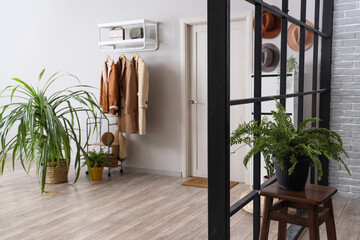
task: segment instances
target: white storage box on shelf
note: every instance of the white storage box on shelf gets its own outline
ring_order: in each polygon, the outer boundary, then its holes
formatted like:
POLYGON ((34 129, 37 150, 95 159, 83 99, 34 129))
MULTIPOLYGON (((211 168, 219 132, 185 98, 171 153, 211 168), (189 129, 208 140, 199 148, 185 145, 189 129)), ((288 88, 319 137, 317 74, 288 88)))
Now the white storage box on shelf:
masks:
POLYGON ((98 43, 100 51, 110 51, 127 52, 154 51, 158 49, 158 23, 156 22, 143 19, 138 19, 140 20, 135 20, 119 22, 108 23, 102 24, 98 24, 98 43), (125 35, 125 39, 113 40, 109 40, 109 31, 118 27, 123 27, 125 35), (130 30, 134 28, 142 28, 143 34, 143 38, 131 39, 130 36, 130 30))

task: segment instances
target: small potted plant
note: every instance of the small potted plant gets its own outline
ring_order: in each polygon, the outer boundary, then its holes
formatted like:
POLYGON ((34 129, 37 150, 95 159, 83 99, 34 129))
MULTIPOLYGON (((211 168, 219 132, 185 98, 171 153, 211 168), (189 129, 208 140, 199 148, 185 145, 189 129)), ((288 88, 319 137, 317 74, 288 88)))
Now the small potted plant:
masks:
POLYGON ((315 165, 318 169, 318 179, 321 180, 323 173, 322 165, 319 158, 322 154, 329 159, 342 164, 350 175, 350 171, 341 156, 349 157, 344 148, 341 137, 335 132, 325 128, 311 128, 305 129, 308 123, 315 123, 321 119, 315 118, 310 118, 305 120, 295 129, 291 119, 282 105, 274 99, 276 102, 277 111, 272 111, 273 120, 265 118, 259 123, 253 120, 247 123, 240 124, 236 130, 232 133, 230 140, 231 145, 243 143, 248 144, 251 148, 244 158, 243 162, 245 166, 254 155, 260 152, 263 154, 265 159, 272 159, 275 166, 277 179, 281 188, 288 190, 303 190, 307 180, 310 164, 315 165))
POLYGON ((84 163, 84 166, 87 165, 89 169, 89 165, 90 167, 89 172, 89 176, 91 176, 92 181, 95 181, 102 180, 102 175, 104 167, 105 166, 109 164, 110 158, 107 153, 106 153, 102 150, 100 150, 100 152, 93 150, 88 153, 86 157, 87 158, 87 162, 84 163))

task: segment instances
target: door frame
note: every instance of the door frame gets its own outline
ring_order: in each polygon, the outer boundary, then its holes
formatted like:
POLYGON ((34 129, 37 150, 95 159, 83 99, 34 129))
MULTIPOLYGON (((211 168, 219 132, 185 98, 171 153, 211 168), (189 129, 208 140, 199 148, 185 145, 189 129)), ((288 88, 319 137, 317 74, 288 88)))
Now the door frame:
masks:
MULTIPOLYGON (((190 100, 189 96, 190 90, 190 59, 191 55, 190 50, 190 27, 192 26, 206 24, 207 22, 207 16, 202 16, 200 17, 194 17, 184 18, 180 19, 180 56, 181 88, 181 160, 181 173, 182 177, 189 177, 191 173, 191 157, 190 153, 191 148, 190 143, 191 143, 190 124, 191 119, 190 110, 190 100)), ((253 15, 253 11, 243 11, 245 12, 231 13, 231 21, 246 21, 248 26, 247 30, 247 35, 252 37, 253 35, 252 25, 253 15)), ((250 47, 247 54, 251 63, 252 61, 253 51, 250 47)), ((249 73, 253 72, 252 71, 252 64, 249 64, 249 73)), ((252 38, 250 42, 252 45, 252 38)))

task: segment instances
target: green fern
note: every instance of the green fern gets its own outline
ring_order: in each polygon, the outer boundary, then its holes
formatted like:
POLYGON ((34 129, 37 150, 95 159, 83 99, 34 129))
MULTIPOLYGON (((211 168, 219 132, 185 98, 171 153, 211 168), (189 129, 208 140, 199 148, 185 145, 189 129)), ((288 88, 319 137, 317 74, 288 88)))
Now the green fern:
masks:
MULTIPOLYGON (((89 164, 91 168, 96 168, 103 167, 109 164, 110 159, 111 160, 108 154, 102 149, 98 152, 94 150, 88 152, 87 157, 88 155, 88 164, 89 164)), ((84 166, 88 165, 87 164, 85 161, 83 165, 84 166)))
POLYGON ((289 169, 289 174, 294 172, 298 162, 310 159, 318 169, 318 179, 321 180, 323 173, 321 162, 319 158, 322 155, 344 166, 347 172, 351 175, 349 170, 341 156, 349 157, 343 146, 342 138, 335 132, 325 128, 306 128, 309 123, 315 123, 321 120, 317 118, 309 118, 300 123, 296 130, 293 124, 291 117, 286 113, 286 109, 277 101, 276 102, 277 111, 272 111, 273 120, 272 121, 265 118, 259 123, 253 120, 247 123, 240 124, 236 130, 232 133, 229 144, 234 145, 244 143, 251 147, 250 151, 244 157, 243 163, 246 167, 252 157, 256 154, 261 152, 264 156, 268 175, 272 175, 270 171, 274 171, 273 164, 270 160, 271 155, 275 158, 281 169, 284 169, 284 161, 290 161, 291 165, 289 169))

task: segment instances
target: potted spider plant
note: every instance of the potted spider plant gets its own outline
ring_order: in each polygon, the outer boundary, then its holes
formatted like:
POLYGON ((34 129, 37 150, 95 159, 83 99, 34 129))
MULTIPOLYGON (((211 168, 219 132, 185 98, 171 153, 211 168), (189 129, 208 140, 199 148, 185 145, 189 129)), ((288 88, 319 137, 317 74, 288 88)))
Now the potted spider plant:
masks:
POLYGON ((315 165, 318 169, 318 179, 321 180, 323 173, 322 165, 319 158, 322 154, 329 159, 342 164, 351 176, 350 172, 342 157, 350 158, 343 147, 343 143, 341 137, 335 132, 325 128, 306 128, 308 123, 315 123, 321 120, 317 118, 311 118, 304 120, 295 130, 291 117, 287 114, 285 109, 279 102, 274 99, 276 102, 277 111, 272 111, 273 120, 265 118, 259 123, 253 120, 247 123, 240 124, 236 130, 232 133, 230 140, 231 145, 242 143, 248 144, 251 148, 244 158, 243 162, 246 167, 251 158, 259 152, 263 154, 265 159, 272 159, 275 166, 277 179, 281 188, 288 190, 303 190, 307 180, 310 164, 315 165))
MULTIPOLYGON (((87 154, 88 166, 89 173, 93 182, 94 181, 102 180, 102 177, 104 166, 108 165, 110 160, 111 160, 111 157, 101 149, 100 152, 96 152, 95 150, 91 151, 87 154)), ((84 165, 86 165, 86 162, 84 162, 84 165)))
POLYGON ((12 165, 14 170, 16 160, 20 161, 25 171, 29 174, 31 167, 35 164, 37 173, 41 187, 41 193, 43 193, 47 182, 53 183, 67 181, 67 175, 73 151, 74 155, 76 176, 74 182, 76 182, 79 176, 81 167, 80 160, 80 156, 85 152, 81 144, 81 133, 79 116, 80 112, 84 112, 89 115, 96 117, 95 111, 100 110, 94 99, 96 99, 93 94, 87 91, 92 87, 79 84, 79 80, 73 75, 65 73, 56 73, 43 83, 43 79, 44 69, 40 74, 38 79, 37 86, 35 87, 17 78, 13 78, 15 85, 7 86, 1 93, 1 98, 8 98, 10 102, 0 107, 0 135, 1 149, 0 153, 1 173, 3 173, 8 154, 12 152, 12 165), (68 77, 78 82, 78 85, 73 86, 59 90, 53 85, 62 81, 64 77, 68 77), (10 135, 10 129, 17 128, 17 133, 14 137, 10 135))

